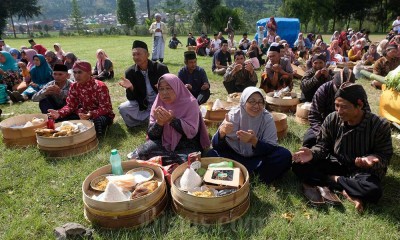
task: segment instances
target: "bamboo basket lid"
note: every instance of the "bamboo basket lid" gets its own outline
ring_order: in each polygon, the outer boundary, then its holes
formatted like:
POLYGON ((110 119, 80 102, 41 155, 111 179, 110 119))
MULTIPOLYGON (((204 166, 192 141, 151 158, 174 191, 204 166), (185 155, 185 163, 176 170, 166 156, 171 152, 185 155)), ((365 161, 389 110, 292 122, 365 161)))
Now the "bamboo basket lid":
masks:
POLYGON ((277 132, 281 132, 287 129, 288 128, 287 121, 287 115, 283 113, 275 112, 271 112, 277 131, 277 132))
POLYGON ((291 95, 292 99, 288 99, 276 98, 273 97, 274 93, 273 92, 269 92, 268 94, 267 92, 265 99, 268 104, 276 105, 281 106, 295 106, 300 103, 296 93, 292 92, 291 91, 291 95))

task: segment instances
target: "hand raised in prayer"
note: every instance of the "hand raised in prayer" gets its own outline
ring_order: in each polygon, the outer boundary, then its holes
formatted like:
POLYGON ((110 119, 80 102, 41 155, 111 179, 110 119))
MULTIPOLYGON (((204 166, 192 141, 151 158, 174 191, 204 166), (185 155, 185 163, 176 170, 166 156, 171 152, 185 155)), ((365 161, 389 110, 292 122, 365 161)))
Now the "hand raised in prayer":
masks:
POLYGON ((57 85, 51 85, 53 86, 49 86, 45 91, 45 95, 56 95, 60 94, 61 90, 57 85))
POLYGON ((233 69, 235 73, 241 70, 242 70, 243 66, 242 64, 235 64, 234 69, 233 69))
POLYGON ((160 126, 164 126, 166 124, 170 123, 174 117, 173 113, 170 109, 169 111, 164 108, 160 106, 154 110, 154 115, 156 119, 156 123, 160 125, 160 126))
POLYGON ((222 123, 219 128, 219 133, 221 138, 225 137, 228 133, 229 134, 233 132, 233 123, 230 122, 228 114, 225 114, 225 119, 222 123))
POLYGON ((357 167, 364 168, 370 168, 375 164, 379 162, 379 159, 377 157, 373 156, 368 156, 364 157, 357 157, 355 160, 355 164, 357 167))
POLYGON ((129 89, 129 90, 133 91, 133 86, 131 82, 129 82, 131 81, 123 77, 121 77, 121 82, 120 80, 119 85, 125 88, 125 89, 129 89))
POLYGON ((52 109, 48 109, 48 113, 49 111, 48 115, 52 117, 54 119, 58 119, 60 117, 60 113, 59 115, 58 111, 52 109))
POLYGON ((329 75, 329 73, 327 69, 325 68, 323 68, 319 71, 321 71, 321 74, 325 76, 326 79, 329 75))
POLYGON ((209 89, 210 85, 208 83, 204 83, 201 88, 201 90, 205 90, 209 89))
POLYGON ((185 84, 185 85, 188 90, 192 90, 192 85, 190 84, 185 84))
POLYGON ((303 147, 301 147, 299 151, 293 154, 292 159, 293 161, 297 163, 301 163, 301 164, 309 162, 313 157, 312 152, 309 148, 303 147))
POLYGON ((253 73, 254 72, 254 68, 251 62, 246 62, 245 64, 245 68, 248 72, 253 73))
POLYGON ((246 143, 250 143, 254 146, 255 146, 257 142, 257 138, 256 135, 253 130, 243 131, 245 130, 240 130, 236 132, 237 136, 239 140, 246 143))
POLYGON ((279 64, 275 64, 272 66, 272 70, 277 73, 280 73, 282 69, 280 65, 279 64))

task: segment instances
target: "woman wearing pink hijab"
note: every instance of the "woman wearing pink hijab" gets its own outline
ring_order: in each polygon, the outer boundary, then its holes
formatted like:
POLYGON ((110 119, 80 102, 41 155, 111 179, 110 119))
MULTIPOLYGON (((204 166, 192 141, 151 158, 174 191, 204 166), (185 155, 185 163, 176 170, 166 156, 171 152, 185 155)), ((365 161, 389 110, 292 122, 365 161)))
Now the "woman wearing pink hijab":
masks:
POLYGON ((103 49, 98 49, 96 53, 97 61, 94 69, 92 74, 95 79, 102 80, 110 79, 114 77, 113 64, 111 60, 109 59, 107 55, 103 49))
MULTIPOLYGON (((137 148, 137 152, 138 158, 146 160, 156 156, 163 156, 165 161, 181 163, 187 159, 187 155, 193 152, 202 151, 210 146, 210 141, 207 130, 203 121, 198 105, 197 101, 177 76, 173 74, 165 74, 158 80, 158 93, 150 113, 150 121, 148 129, 148 139, 146 143, 137 148)), ((146 83, 148 88, 150 83, 146 83)))

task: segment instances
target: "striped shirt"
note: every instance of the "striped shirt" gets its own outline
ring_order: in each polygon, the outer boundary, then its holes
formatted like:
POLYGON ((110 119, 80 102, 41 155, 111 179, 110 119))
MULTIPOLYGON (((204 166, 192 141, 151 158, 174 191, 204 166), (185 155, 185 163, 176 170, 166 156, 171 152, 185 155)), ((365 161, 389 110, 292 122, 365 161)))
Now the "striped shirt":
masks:
POLYGON ((336 111, 327 116, 321 128, 321 131, 317 138, 317 144, 311 149, 313 153, 313 159, 318 160, 326 159, 329 155, 333 155, 342 164, 347 168, 350 175, 361 173, 369 173, 375 175, 381 179, 385 176, 390 159, 393 153, 390 124, 387 120, 379 117, 369 111, 365 111, 364 118, 357 126, 351 127, 342 121, 336 111), (370 168, 359 168, 355 166, 355 158, 368 156, 371 155, 376 157, 380 160, 370 168))
MULTIPOLYGON (((320 133, 321 126, 327 116, 331 113, 335 111, 335 103, 334 105, 335 97, 336 89, 335 89, 333 81, 330 81, 320 86, 314 95, 312 101, 311 107, 309 113, 308 119, 310 124, 310 126, 316 136, 320 133)), ((366 103, 364 109, 370 112, 370 107, 368 103, 366 103)))

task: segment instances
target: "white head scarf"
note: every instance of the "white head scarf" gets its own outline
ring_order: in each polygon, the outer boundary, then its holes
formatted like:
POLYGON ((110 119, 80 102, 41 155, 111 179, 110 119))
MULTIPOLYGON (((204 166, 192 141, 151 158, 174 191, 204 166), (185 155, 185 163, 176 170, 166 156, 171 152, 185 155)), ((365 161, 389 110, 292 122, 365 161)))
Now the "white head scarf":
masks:
POLYGON ((237 153, 243 156, 248 157, 253 155, 253 149, 251 143, 245 143, 240 141, 237 137, 236 132, 239 130, 245 130, 243 131, 253 130, 255 133, 259 141, 265 142, 275 146, 277 145, 277 136, 276 127, 273 119, 271 114, 265 109, 256 117, 252 117, 246 112, 245 105, 250 96, 254 93, 258 93, 264 97, 259 89, 255 87, 247 87, 242 93, 240 100, 240 105, 230 110, 228 114, 230 122, 233 123, 234 128, 232 133, 226 135, 226 140, 230 147, 237 153))

